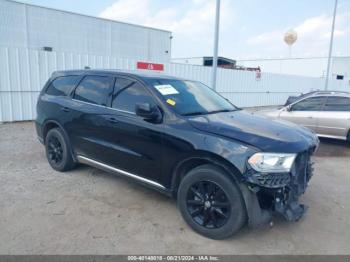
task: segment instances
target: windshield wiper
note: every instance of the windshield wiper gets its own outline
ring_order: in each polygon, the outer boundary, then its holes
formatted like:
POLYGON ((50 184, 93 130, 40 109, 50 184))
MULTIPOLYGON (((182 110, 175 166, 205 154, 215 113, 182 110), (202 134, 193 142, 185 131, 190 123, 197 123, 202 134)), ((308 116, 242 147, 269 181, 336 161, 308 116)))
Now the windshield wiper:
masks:
POLYGON ((224 112, 229 112, 236 111, 236 109, 223 109, 221 110, 216 110, 208 112, 208 114, 212 114, 224 112))
POLYGON ((234 108, 236 109, 225 109, 217 110, 206 112, 199 111, 186 113, 182 114, 184 116, 190 116, 203 115, 219 113, 224 112, 231 112, 236 111, 241 109, 236 108, 238 109, 234 108))
POLYGON ((181 114, 184 116, 191 116, 202 115, 209 114, 207 112, 203 112, 197 111, 199 112, 192 112, 181 114))

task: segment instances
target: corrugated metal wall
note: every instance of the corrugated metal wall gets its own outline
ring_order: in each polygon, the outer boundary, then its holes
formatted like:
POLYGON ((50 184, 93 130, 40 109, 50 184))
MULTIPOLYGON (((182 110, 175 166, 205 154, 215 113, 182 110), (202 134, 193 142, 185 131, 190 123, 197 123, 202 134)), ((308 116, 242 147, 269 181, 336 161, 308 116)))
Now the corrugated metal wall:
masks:
POLYGON ((171 32, 152 28, 135 25, 67 12, 5 0, 0 0, 0 46, 9 47, 27 48, 40 50, 44 47, 52 47, 54 51, 63 52, 86 53, 98 55, 106 55, 126 58, 154 60, 164 62, 169 62, 171 55, 171 32))
MULTIPOLYGON (((48 52, 22 48, 12 48, 0 47, 0 122, 11 121, 30 120, 35 118, 35 104, 41 88, 54 70, 81 69, 88 65, 92 68, 119 69, 136 70, 136 60, 119 58, 111 56, 90 55, 78 53, 64 52, 48 52)), ((227 69, 218 69, 217 90, 239 107, 283 104, 289 95, 307 92, 311 90, 322 89, 324 85, 324 80, 317 78, 272 74, 263 72, 260 80, 256 80, 256 72, 239 71, 227 69)), ((165 63, 164 74, 172 75, 200 81, 210 86, 211 68, 193 65, 169 63, 165 63)), ((332 80, 329 89, 350 91, 349 80, 332 80)))

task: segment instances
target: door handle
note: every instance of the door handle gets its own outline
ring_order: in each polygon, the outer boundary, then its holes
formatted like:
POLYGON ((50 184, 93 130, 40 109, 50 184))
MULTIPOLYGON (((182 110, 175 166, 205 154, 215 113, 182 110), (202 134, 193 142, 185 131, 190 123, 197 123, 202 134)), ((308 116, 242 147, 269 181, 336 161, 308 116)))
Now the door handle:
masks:
POLYGON ((69 112, 71 110, 67 107, 62 107, 61 110, 65 112, 69 112))
POLYGON ((112 117, 111 116, 108 120, 109 122, 114 123, 118 123, 119 122, 116 118, 112 117))
POLYGON ((310 119, 314 118, 312 116, 308 116, 309 120, 310 119))

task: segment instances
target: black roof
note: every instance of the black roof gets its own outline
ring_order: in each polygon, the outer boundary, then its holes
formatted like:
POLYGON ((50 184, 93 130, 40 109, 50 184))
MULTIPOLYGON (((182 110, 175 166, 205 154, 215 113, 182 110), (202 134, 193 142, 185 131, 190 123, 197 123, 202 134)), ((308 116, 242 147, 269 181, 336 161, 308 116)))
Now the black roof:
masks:
POLYGON ((52 73, 52 76, 55 77, 65 75, 75 75, 96 74, 108 74, 113 75, 117 74, 121 75, 139 77, 137 78, 144 79, 149 78, 168 79, 181 80, 185 80, 185 79, 177 77, 166 75, 162 73, 146 72, 142 72, 134 70, 128 70, 106 69, 83 69, 81 70, 68 70, 56 71, 52 73))

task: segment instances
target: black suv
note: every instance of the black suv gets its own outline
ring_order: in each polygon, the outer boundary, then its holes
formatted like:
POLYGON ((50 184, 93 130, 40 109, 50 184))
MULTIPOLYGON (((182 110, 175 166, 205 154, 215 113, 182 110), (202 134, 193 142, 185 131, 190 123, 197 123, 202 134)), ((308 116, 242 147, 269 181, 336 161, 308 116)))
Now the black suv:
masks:
POLYGON ((37 105, 36 129, 40 141, 45 145, 47 158, 53 169, 60 171, 72 170, 76 163, 84 163, 110 172, 117 173, 160 191, 176 199, 183 218, 195 231, 210 238, 219 239, 229 237, 247 223, 251 226, 256 226, 270 221, 272 213, 279 213, 291 221, 298 220, 307 208, 298 203, 299 196, 303 193, 312 174, 311 156, 317 147, 319 142, 316 136, 307 129, 290 123, 256 116, 239 109, 202 83, 161 75, 153 75, 130 72, 102 70, 77 70, 53 73, 41 92, 37 105))

